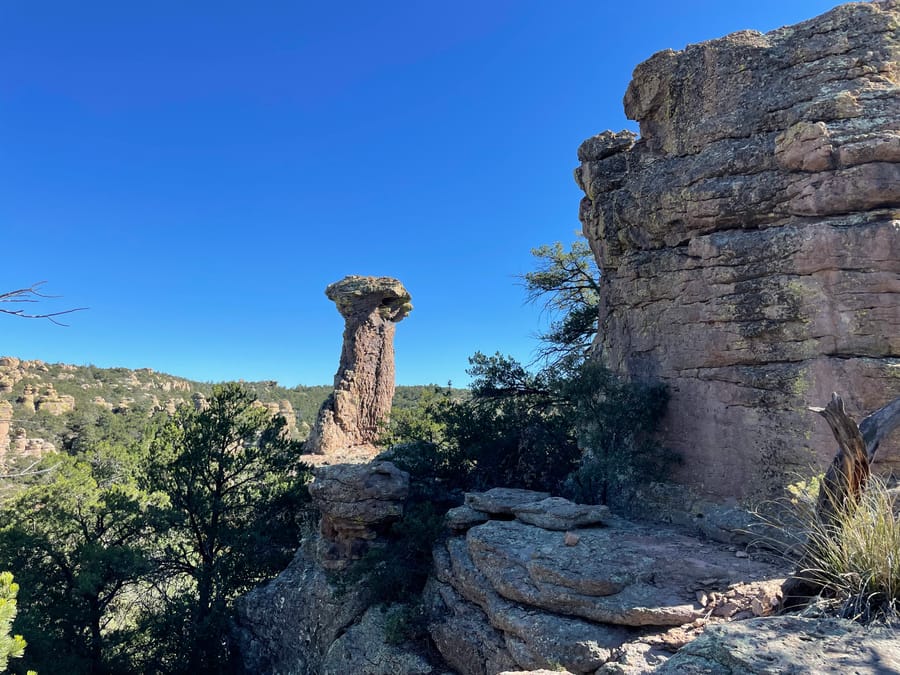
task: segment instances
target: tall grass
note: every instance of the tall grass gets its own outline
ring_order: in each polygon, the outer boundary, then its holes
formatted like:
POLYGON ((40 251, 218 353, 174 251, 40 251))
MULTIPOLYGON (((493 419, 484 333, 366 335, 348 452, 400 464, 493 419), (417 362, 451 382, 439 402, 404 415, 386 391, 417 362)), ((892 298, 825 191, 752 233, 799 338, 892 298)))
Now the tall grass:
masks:
POLYGON ((820 604, 843 617, 865 622, 876 620, 896 621, 900 616, 900 519, 897 512, 896 496, 883 479, 872 475, 859 499, 846 502, 843 509, 838 509, 828 522, 822 522, 808 506, 804 515, 806 546, 796 576, 822 589, 820 604))

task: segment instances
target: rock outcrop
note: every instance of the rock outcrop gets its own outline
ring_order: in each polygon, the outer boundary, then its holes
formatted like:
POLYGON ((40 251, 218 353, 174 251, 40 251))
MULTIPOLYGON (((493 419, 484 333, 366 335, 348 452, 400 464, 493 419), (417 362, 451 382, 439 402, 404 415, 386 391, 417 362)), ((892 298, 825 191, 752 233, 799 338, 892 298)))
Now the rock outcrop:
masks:
POLYGON ((334 394, 322 405, 304 451, 313 454, 328 454, 340 449, 364 446, 374 447, 380 424, 386 420, 390 412, 395 386, 393 340, 396 326, 412 309, 410 295, 398 280, 387 277, 371 277, 351 275, 327 287, 326 294, 336 305, 345 320, 343 343, 339 367, 334 379, 334 394))
POLYGON ((712 626, 654 672, 660 675, 681 675, 693 673, 739 673, 743 675, 793 674, 842 675, 881 675, 900 672, 900 633, 885 627, 866 628, 852 621, 836 619, 815 619, 792 616, 780 616, 712 626))
POLYGON ((409 474, 400 470, 390 462, 383 461, 360 465, 347 464, 317 468, 315 481, 309 486, 310 495, 321 515, 318 560, 325 568, 335 570, 344 569, 351 561, 360 559, 384 528, 402 516, 404 502, 409 494, 409 474))
MULTIPOLYGON (((790 474, 828 463, 835 449, 828 426, 805 409, 828 400, 832 390, 840 390, 854 415, 863 416, 900 394, 900 47, 900 2, 844 4, 812 20, 763 34, 747 30, 678 51, 662 51, 637 67, 624 99, 626 115, 640 123, 640 134, 605 132, 582 143, 575 179, 585 193, 579 216, 602 271, 601 318, 596 347, 601 358, 616 371, 637 378, 657 378, 667 383, 672 394, 662 439, 685 458, 678 479, 706 495, 748 497, 785 485, 790 474)), ((898 462, 897 437, 880 448, 880 461, 898 462)))
MULTIPOLYGON (((345 589, 338 588, 329 572, 345 568, 350 561, 359 558, 371 545, 379 545, 378 534, 402 514, 402 505, 409 488, 409 476, 387 461, 361 465, 335 465, 318 468, 309 490, 321 515, 319 535, 307 538, 289 567, 276 578, 238 599, 235 636, 247 672, 310 675, 341 672, 334 669, 342 654, 361 659, 359 642, 366 636, 373 640, 374 626, 383 625, 384 616, 370 615, 363 619, 372 599, 364 582, 345 589)), ((392 664, 419 662, 414 657, 385 646, 383 633, 381 642, 373 641, 368 644, 371 669, 354 672, 388 673, 392 664), (382 661, 375 662, 376 647, 382 661)))
MULTIPOLYGON (((468 494, 464 510, 479 511, 488 521, 479 525, 466 513, 467 532, 440 543, 434 550, 435 571, 426 588, 425 596, 432 618, 428 631, 445 660, 462 675, 492 675, 498 671, 563 667, 572 673, 617 672, 648 672, 694 636, 687 634, 710 621, 770 614, 779 603, 780 569, 733 550, 665 528, 640 525, 611 516, 605 509, 580 505, 539 493, 517 490, 497 490, 468 494)), ((454 512, 448 520, 458 524, 459 514, 454 512)))

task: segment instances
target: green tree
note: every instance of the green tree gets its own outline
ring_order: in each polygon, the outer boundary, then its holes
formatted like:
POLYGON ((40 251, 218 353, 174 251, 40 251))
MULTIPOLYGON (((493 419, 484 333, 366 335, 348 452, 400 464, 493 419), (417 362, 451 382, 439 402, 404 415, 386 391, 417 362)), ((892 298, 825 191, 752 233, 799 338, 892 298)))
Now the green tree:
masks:
POLYGON ((150 569, 148 550, 151 532, 149 522, 153 511, 165 503, 161 495, 142 491, 136 483, 134 456, 126 448, 100 443, 74 456, 56 455, 44 459, 44 465, 53 470, 35 475, 30 485, 3 506, 3 519, 9 524, 0 530, 0 557, 3 565, 13 569, 24 583, 22 620, 33 645, 25 659, 43 673, 106 672, 109 651, 115 644, 128 641, 128 628, 118 623, 114 606, 150 569))
POLYGON ((567 251, 560 242, 532 249, 532 253, 538 262, 538 269, 522 276, 529 301, 542 303, 550 315, 551 322, 547 331, 539 336, 545 345, 540 351, 540 356, 552 364, 566 359, 579 361, 587 355, 597 330, 600 295, 599 283, 600 273, 593 254, 585 241, 577 239, 567 251))
POLYGON ((182 628, 190 643, 180 655, 190 673, 221 671, 228 664, 227 625, 233 599, 259 582, 282 570, 295 550, 300 537, 298 512, 307 498, 308 466, 299 461, 300 443, 287 438, 285 419, 269 414, 250 391, 236 384, 216 386, 204 409, 182 406, 150 441, 146 472, 149 489, 167 494, 170 505, 160 526, 165 537, 159 560, 159 573, 168 580, 167 623, 182 628))
POLYGON ((1 572, 0 577, 0 672, 5 672, 8 666, 10 658, 22 658, 27 643, 22 636, 12 634, 12 626, 17 614, 17 596, 19 587, 13 580, 13 575, 9 572, 1 572))

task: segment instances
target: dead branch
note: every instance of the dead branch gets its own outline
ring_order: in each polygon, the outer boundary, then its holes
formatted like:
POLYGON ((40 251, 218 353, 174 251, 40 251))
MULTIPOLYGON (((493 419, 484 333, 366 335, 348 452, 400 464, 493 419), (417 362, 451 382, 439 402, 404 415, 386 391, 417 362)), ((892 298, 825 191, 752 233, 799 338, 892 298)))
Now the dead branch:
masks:
MULTIPOLYGON (((44 294, 38 289, 47 282, 41 281, 27 287, 0 293, 0 303, 18 304, 23 303, 37 303, 44 299, 50 299, 60 297, 44 294)), ((31 313, 24 309, 9 309, 0 307, 0 313, 30 319, 45 319, 57 325, 64 326, 68 325, 57 320, 57 317, 88 309, 84 307, 74 308, 54 312, 40 313, 31 313)))

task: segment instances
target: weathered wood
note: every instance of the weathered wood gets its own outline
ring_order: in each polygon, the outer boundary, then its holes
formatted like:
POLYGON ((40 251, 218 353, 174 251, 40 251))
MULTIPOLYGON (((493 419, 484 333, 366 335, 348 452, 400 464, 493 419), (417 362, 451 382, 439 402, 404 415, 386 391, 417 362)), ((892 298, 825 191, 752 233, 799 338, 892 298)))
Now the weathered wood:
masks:
MULTIPOLYGON (((818 497, 815 516, 824 527, 824 532, 839 513, 850 504, 855 504, 865 489, 879 444, 885 438, 900 425, 900 396, 868 416, 858 425, 846 412, 843 401, 837 393, 833 393, 831 400, 824 408, 809 408, 826 419, 838 443, 838 451, 823 479, 818 497)), ((821 591, 821 587, 807 579, 794 576, 786 580, 783 586, 783 608, 790 609, 802 606, 821 591)), ((798 567, 802 570, 805 566, 802 559, 798 567)))
POLYGON ((838 450, 821 484, 816 509, 816 516, 820 522, 827 524, 833 520, 836 513, 844 509, 848 503, 856 503, 870 475, 870 460, 866 443, 858 425, 846 412, 843 400, 837 393, 833 393, 831 400, 824 408, 811 408, 809 409, 823 416, 828 423, 838 443, 838 450))

